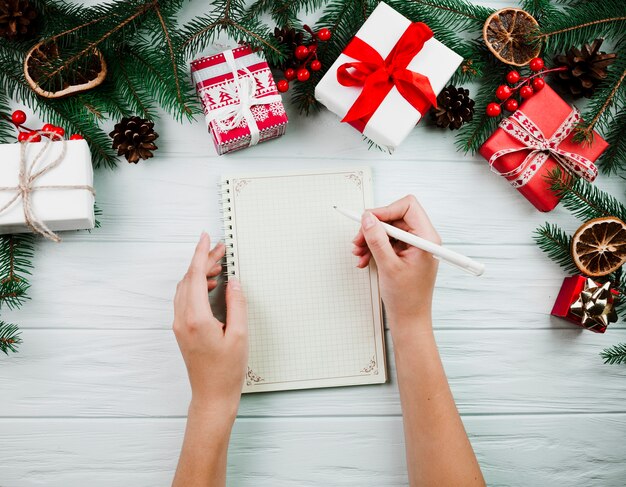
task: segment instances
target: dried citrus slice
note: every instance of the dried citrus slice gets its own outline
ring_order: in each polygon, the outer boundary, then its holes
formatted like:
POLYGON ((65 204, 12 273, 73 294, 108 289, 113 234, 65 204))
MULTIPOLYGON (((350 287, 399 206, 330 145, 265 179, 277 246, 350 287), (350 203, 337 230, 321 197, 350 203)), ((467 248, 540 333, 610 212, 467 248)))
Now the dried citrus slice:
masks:
POLYGON ((530 14, 523 10, 514 8, 507 8, 496 11, 488 17, 483 27, 483 38, 487 47, 499 60, 507 64, 518 66, 526 65, 532 59, 538 56, 540 52, 540 44, 530 40, 530 36, 538 27, 538 23, 530 14))
POLYGON ((571 245, 571 251, 574 262, 580 271, 587 276, 596 277, 607 275, 621 267, 626 261, 626 224, 618 218, 612 217, 603 217, 590 220, 581 226, 574 235, 571 245))
POLYGON ((31 88, 38 94, 46 98, 59 98, 94 88, 103 82, 107 73, 107 68, 105 60, 101 52, 95 48, 85 53, 68 54, 64 56, 58 44, 54 41, 49 40, 38 43, 27 53, 24 65, 25 78, 31 88))

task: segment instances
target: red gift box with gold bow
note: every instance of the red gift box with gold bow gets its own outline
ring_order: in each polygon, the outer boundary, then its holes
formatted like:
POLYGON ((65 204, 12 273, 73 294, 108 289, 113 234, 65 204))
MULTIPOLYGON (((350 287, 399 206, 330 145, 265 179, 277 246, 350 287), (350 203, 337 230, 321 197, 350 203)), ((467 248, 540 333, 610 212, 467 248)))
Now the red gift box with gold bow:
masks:
POLYGON ((574 141, 574 128, 581 122, 580 114, 547 85, 525 102, 511 116, 502 120, 499 127, 480 148, 479 153, 527 199, 540 211, 547 212, 555 208, 559 201, 558 196, 551 190, 548 175, 559 167, 564 174, 569 173, 593 181, 598 173, 594 163, 607 147, 608 143, 594 131, 592 144, 583 144, 574 141))

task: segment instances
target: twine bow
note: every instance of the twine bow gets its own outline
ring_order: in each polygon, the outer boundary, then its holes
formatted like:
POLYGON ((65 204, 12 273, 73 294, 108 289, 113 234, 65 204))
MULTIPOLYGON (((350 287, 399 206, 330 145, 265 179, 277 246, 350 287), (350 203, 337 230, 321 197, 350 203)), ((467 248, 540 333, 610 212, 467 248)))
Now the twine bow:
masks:
POLYGON ((18 185, 0 187, 0 191, 15 191, 15 195, 5 204, 0 209, 0 215, 21 198, 25 222, 32 231, 54 242, 61 242, 60 237, 55 233, 41 220, 37 216, 32 205, 32 193, 37 190, 62 189, 70 189, 87 190, 95 196, 95 189, 89 185, 34 185, 37 179, 56 168, 64 159, 67 152, 67 141, 61 140, 61 151, 58 157, 40 169, 36 170, 53 139, 59 136, 51 132, 38 132, 42 135, 49 137, 42 145, 29 167, 27 160, 27 148, 32 144, 28 141, 20 143, 20 154, 18 180, 18 185))
POLYGON ((223 53, 226 61, 233 74, 233 79, 238 95, 238 102, 234 104, 226 106, 213 110, 206 116, 207 124, 213 121, 215 121, 220 129, 225 132, 232 130, 239 126, 244 119, 249 127, 251 137, 250 146, 256 145, 260 139, 260 131, 257 123, 251 110, 253 106, 267 104, 283 101, 279 94, 267 95, 260 97, 256 96, 256 81, 253 75, 247 67, 243 67, 244 76, 240 76, 235 61, 232 50, 228 50, 223 53))
POLYGON ((570 307, 571 313, 581 318, 581 324, 587 328, 592 328, 598 327, 606 328, 611 322, 616 322, 618 318, 611 295, 610 282, 607 282, 601 286, 597 284, 591 279, 587 278, 584 289, 581 292, 579 297, 570 307))
POLYGON ((363 86, 363 90, 341 122, 354 122, 360 119, 365 125, 391 90, 395 86, 400 94, 416 109, 422 114, 426 112, 430 106, 437 106, 436 96, 427 76, 407 69, 408 65, 433 35, 431 30, 425 23, 415 22, 409 26, 385 59, 369 44, 356 36, 342 52, 358 61, 341 64, 337 72, 337 81, 344 86, 363 86))
POLYGON ((591 182, 596 178, 598 172, 595 163, 581 155, 558 148, 561 142, 567 138, 580 120, 580 114, 574 107, 570 114, 559 127, 552 137, 548 139, 537 125, 520 110, 515 111, 510 117, 502 120, 499 125, 502 130, 523 144, 523 147, 502 149, 494 153, 488 161, 493 171, 493 165, 498 158, 509 153, 531 150, 525 158, 515 169, 500 174, 509 180, 514 187, 519 188, 528 183, 547 159, 551 156, 566 170, 591 182))

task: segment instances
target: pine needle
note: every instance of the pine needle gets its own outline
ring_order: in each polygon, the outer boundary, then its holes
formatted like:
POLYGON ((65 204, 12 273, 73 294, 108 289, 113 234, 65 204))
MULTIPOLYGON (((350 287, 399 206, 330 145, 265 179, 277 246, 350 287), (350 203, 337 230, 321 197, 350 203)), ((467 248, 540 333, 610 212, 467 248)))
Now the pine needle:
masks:
POLYGON ((0 351, 8 355, 9 352, 17 352, 18 345, 22 343, 19 329, 17 325, 7 323, 3 321, 0 321, 0 351))
POLYGON ((622 343, 603 350, 600 354, 603 359, 605 364, 619 364, 626 363, 626 343, 622 343))

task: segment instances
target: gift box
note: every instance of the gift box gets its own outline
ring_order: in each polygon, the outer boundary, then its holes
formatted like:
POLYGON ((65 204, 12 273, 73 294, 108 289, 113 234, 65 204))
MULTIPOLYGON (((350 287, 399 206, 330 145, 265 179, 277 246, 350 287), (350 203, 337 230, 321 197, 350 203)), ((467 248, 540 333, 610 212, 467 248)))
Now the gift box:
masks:
POLYGON ((386 4, 381 2, 317 85, 315 91, 315 97, 330 110, 341 117, 374 142, 391 150, 397 148, 432 105, 436 105, 436 97, 462 62, 463 58, 432 37, 432 31, 425 24, 418 22, 413 23, 386 4))
POLYGON ((585 328, 598 333, 604 333, 609 323, 617 321, 617 315, 615 309, 616 300, 620 293, 610 287, 610 283, 600 284, 586 277, 579 275, 570 277, 564 279, 562 286, 551 313, 554 316, 560 317, 585 328))
POLYGON ((558 197, 550 188, 550 184, 547 175, 560 167, 565 178, 568 173, 593 181, 598 172, 594 163, 607 147, 607 142, 594 131, 592 144, 583 144, 574 142, 574 129, 581 120, 579 113, 550 88, 548 85, 528 99, 508 118, 502 120, 498 129, 486 141, 479 150, 480 154, 490 162, 491 167, 501 174, 527 199, 540 211, 547 212, 555 208, 559 201, 558 197))
POLYGON ((222 154, 245 148, 284 135, 288 121, 285 109, 267 62, 245 45, 216 55, 195 60, 191 64, 192 77, 206 117, 206 121, 218 154, 222 154))
POLYGON ((86 140, 52 141, 44 138, 44 142, 0 144, 0 234, 21 233, 33 231, 53 240, 59 240, 54 231, 90 229, 95 225, 94 208, 93 173, 90 151, 86 140))

